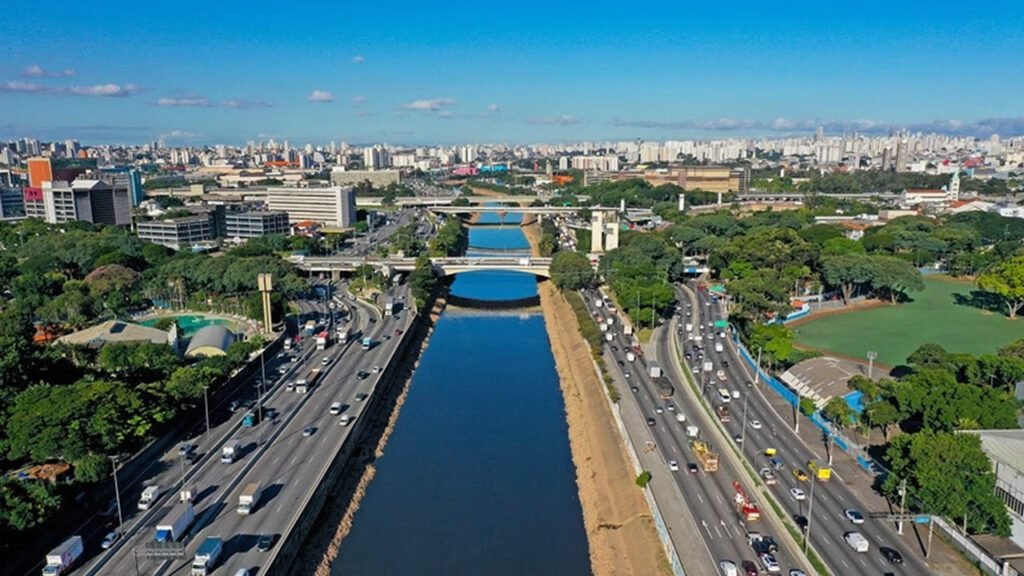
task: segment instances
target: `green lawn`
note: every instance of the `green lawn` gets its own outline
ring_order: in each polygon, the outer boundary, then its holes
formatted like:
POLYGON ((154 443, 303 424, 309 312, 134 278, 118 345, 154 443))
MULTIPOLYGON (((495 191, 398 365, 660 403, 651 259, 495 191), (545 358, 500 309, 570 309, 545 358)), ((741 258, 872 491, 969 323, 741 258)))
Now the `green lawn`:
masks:
POLYGON ((858 358, 865 358, 867 351, 872 350, 878 353, 877 362, 893 366, 903 364, 907 356, 923 343, 934 342, 953 352, 983 353, 994 351, 1005 344, 1024 337, 1024 318, 1010 322, 1004 314, 984 312, 976 308, 955 303, 954 295, 958 293, 966 295, 977 288, 971 283, 957 281, 942 277, 925 277, 925 291, 912 293, 913 302, 897 305, 827 316, 796 327, 799 333, 796 337, 797 343, 858 358))

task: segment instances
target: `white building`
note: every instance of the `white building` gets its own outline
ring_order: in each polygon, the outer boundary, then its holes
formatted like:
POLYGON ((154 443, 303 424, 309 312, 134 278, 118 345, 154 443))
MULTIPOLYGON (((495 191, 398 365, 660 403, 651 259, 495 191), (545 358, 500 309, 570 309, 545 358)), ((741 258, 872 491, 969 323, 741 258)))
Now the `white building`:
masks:
POLYGON ((608 155, 604 156, 576 156, 572 158, 572 168, 587 171, 616 172, 620 170, 620 163, 618 155, 608 155))
POLYGON ((289 224, 308 220, 319 223, 327 227, 345 228, 353 226, 356 220, 355 190, 351 187, 334 186, 325 188, 268 188, 266 198, 266 204, 270 210, 287 212, 289 224))
POLYGON ((1011 539, 1018 545, 1024 547, 1024 430, 990 430, 964 431, 963 433, 977 434, 981 438, 982 448, 991 460, 996 477, 995 492, 1000 496, 1007 508, 1011 519, 1011 539))

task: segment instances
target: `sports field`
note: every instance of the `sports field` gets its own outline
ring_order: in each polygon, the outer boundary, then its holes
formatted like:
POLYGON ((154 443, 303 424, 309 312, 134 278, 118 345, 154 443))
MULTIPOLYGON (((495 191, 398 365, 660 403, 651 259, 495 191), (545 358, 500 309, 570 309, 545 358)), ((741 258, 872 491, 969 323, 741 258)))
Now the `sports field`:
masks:
POLYGON ((879 353, 876 362, 891 366, 903 364, 907 356, 923 343, 934 342, 953 352, 985 353, 993 351, 1010 342, 1024 337, 1024 318, 1012 321, 1003 314, 983 312, 977 308, 956 303, 955 294, 969 295, 971 291, 977 289, 973 283, 956 281, 945 277, 925 277, 925 291, 911 293, 914 302, 829 315, 794 326, 797 344, 862 359, 870 349, 879 353))

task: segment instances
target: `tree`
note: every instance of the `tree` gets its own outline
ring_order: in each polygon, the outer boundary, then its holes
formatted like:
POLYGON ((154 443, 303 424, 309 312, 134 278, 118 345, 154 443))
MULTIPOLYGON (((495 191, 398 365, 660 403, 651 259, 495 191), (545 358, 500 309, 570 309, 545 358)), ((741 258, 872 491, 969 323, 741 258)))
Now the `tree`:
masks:
POLYGON ((750 350, 759 350, 770 365, 775 365, 785 363, 794 351, 793 340, 793 332, 785 326, 777 323, 769 324, 758 323, 751 328, 748 342, 750 350))
POLYGON ((556 286, 562 290, 577 290, 592 286, 595 280, 595 273, 588 259, 584 254, 577 252, 559 252, 554 255, 550 268, 551 277, 556 286))
POLYGON ((907 501, 912 509, 919 512, 966 520, 968 530, 973 533, 993 533, 1006 537, 1010 531, 1010 520, 1004 505, 995 491, 995 478, 990 460, 981 448, 980 437, 975 435, 925 431, 896 437, 891 443, 885 455, 890 471, 882 486, 883 492, 891 498, 897 498, 902 484, 906 480, 907 501))
POLYGON ((900 299, 906 296, 906 292, 923 290, 924 286, 920 271, 915 268, 908 262, 901 258, 885 256, 873 256, 871 260, 871 285, 876 292, 887 293, 893 305, 900 299))
POLYGON ((1003 299, 1008 311, 1009 319, 1016 319, 1017 313, 1024 304, 1024 256, 1017 256, 1000 264, 978 277, 978 285, 982 290, 996 294, 1003 299))
POLYGON ((888 434, 892 426, 898 423, 902 419, 895 406, 886 400, 880 400, 870 404, 865 408, 864 415, 865 422, 872 427, 878 428, 882 432, 885 439, 888 440, 888 434))
POLYGON ((841 255, 822 259, 822 276, 827 284, 840 289, 844 303, 848 303, 858 288, 868 283, 872 278, 872 267, 869 257, 856 254, 841 255))
POLYGON ((32 479, 25 480, 6 477, 1 477, 0 482, 0 528, 3 532, 24 531, 41 525, 57 511, 60 505, 60 497, 53 485, 44 481, 32 479))
POLYGON ((830 399, 823 409, 823 415, 827 418, 839 429, 844 429, 856 422, 856 414, 844 398, 836 396, 830 399))

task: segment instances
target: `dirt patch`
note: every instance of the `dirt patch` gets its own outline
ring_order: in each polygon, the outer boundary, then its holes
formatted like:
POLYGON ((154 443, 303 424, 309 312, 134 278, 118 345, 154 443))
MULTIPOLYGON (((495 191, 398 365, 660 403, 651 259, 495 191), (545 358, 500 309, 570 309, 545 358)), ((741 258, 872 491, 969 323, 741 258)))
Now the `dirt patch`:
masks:
MULTIPOLYGON (((623 441, 614 425, 604 386, 595 370, 589 348, 580 334, 572 308, 550 281, 543 281, 537 286, 564 399, 571 451, 576 470, 577 487, 587 533, 591 566, 595 576, 628 575, 654 575, 671 573, 646 500, 635 484, 632 469, 623 441)), ((523 227, 536 255, 536 244, 541 232, 535 224, 523 227)))
POLYGON ((484 188, 470 186, 471 189, 475 195, 483 196, 496 197, 503 197, 507 194, 484 188))

